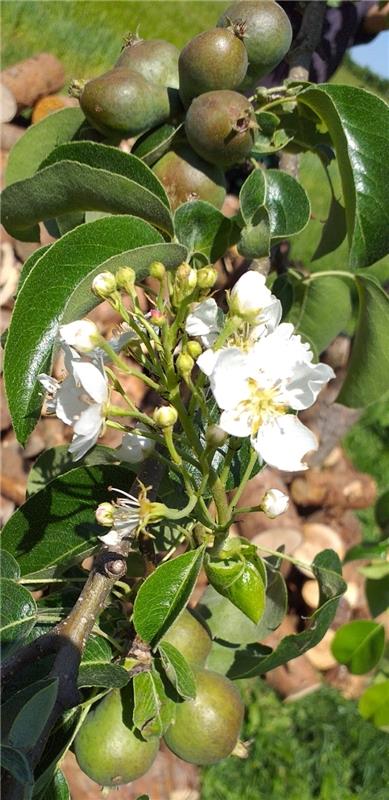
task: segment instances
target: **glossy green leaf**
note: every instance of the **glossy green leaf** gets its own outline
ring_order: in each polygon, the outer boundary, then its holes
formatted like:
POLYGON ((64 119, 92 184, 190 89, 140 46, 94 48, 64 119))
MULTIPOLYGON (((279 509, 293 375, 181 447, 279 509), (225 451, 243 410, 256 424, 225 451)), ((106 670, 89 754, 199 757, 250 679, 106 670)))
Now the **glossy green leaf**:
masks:
POLYGON ((239 233, 233 221, 224 216, 221 212, 208 202, 197 200, 180 205, 174 216, 174 227, 177 240, 188 249, 189 259, 193 256, 203 256, 206 261, 214 262, 225 253, 226 249, 238 238, 239 233))
POLYGON ((7 231, 16 238, 26 241, 40 241, 39 222, 46 219, 84 210, 97 210, 120 214, 135 214, 168 234, 172 234, 172 222, 167 197, 162 186, 150 169, 139 159, 109 146, 90 142, 81 142, 57 147, 35 174, 6 188, 2 196, 2 221, 7 231))
POLYGON ((246 225, 257 223, 257 217, 259 210, 265 203, 266 189, 266 185, 265 174, 263 170, 258 168, 252 171, 243 184, 239 194, 240 211, 246 225))
POLYGON ((320 119, 306 106, 302 105, 298 105, 292 113, 282 114, 280 123, 287 135, 293 139, 288 145, 288 151, 293 152, 305 152, 310 150, 320 155, 328 152, 332 142, 330 137, 328 131, 324 133, 320 128, 320 119))
POLYGON ((350 672, 357 675, 366 673, 372 669, 379 661, 383 654, 385 643, 385 630, 383 626, 371 620, 355 620, 340 627, 336 632, 331 647, 333 653, 338 662, 347 666, 350 672))
POLYGON ((365 593, 371 615, 375 617, 389 610, 389 573, 378 579, 367 579, 365 585, 365 593))
POLYGON ((24 786, 28 785, 32 786, 34 778, 26 755, 18 750, 5 744, 1 744, 0 753, 1 767, 12 775, 18 782, 24 786))
POLYGON ((170 561, 160 564, 141 586, 135 598, 133 621, 136 630, 143 640, 154 645, 161 639, 181 611, 186 605, 194 587, 203 559, 204 550, 202 547, 196 550, 187 552, 170 561))
POLYGON ((240 560, 217 561, 216 559, 207 559, 205 563, 205 571, 211 585, 221 594, 226 597, 254 623, 258 623, 264 611, 265 605, 265 585, 262 577, 255 565, 246 559, 240 560))
POLYGON ((34 774, 35 781, 34 788, 34 795, 41 800, 40 794, 48 787, 53 779, 58 767, 58 763, 69 748, 75 736, 81 721, 86 715, 88 709, 82 709, 80 706, 64 713, 52 731, 49 738, 39 763, 34 774))
POLYGON ((58 769, 49 785, 42 795, 40 795, 39 800, 71 800, 71 797, 69 787, 65 777, 62 771, 58 769))
POLYGON ((136 141, 131 152, 136 156, 144 161, 147 165, 151 166, 155 163, 169 150, 173 140, 182 126, 180 125, 177 127, 169 123, 165 123, 159 127, 140 136, 136 141))
POLYGON ((58 693, 58 677, 46 681, 46 685, 36 691, 19 712, 16 717, 10 729, 8 737, 10 744, 18 749, 26 750, 27 751, 32 749, 39 739, 48 721, 55 704, 58 693))
POLYGON ((146 276, 149 264, 154 260, 162 260, 168 268, 178 265, 186 256, 185 248, 172 244, 165 244, 157 231, 139 218, 126 216, 104 218, 78 227, 51 246, 34 265, 20 290, 15 304, 5 351, 4 373, 9 406, 18 440, 23 444, 34 427, 42 401, 42 392, 36 378, 40 372, 50 372, 54 344, 60 324, 82 317, 98 304, 98 300, 89 289, 94 276, 105 269, 115 272, 121 266, 128 265, 134 268, 139 280, 146 276))
POLYGON ((306 629, 298 634, 292 634, 284 637, 272 652, 264 652, 263 646, 249 645, 243 649, 236 650, 234 654, 234 660, 227 674, 232 679, 251 677, 262 674, 304 653, 319 643, 330 626, 334 618, 340 597, 345 591, 347 586, 341 576, 341 565, 338 557, 333 550, 324 550, 316 556, 312 564, 314 573, 318 581, 320 594, 320 603, 318 608, 307 621, 306 629))
MULTIPOLYGON (((75 468, 75 466, 94 466, 100 464, 109 464, 118 463, 118 455, 116 450, 102 445, 97 445, 82 458, 78 460, 76 465, 67 445, 60 445, 44 451, 37 458, 29 474, 27 483, 26 492, 28 498, 47 486, 51 481, 75 468)), ((136 473, 136 465, 127 463, 128 469, 136 473)))
POLYGON ((367 542, 356 545, 348 550, 344 559, 344 563, 354 560, 379 558, 389 552, 389 538, 378 542, 367 542))
POLYGON ((311 260, 314 261, 321 258, 337 249, 343 242, 347 234, 347 230, 345 209, 334 195, 331 201, 328 217, 324 224, 321 236, 320 241, 313 255, 311 260))
POLYGON ((388 340, 389 318, 389 297, 373 278, 359 274, 356 280, 359 297, 359 311, 354 340, 346 377, 337 401, 347 406, 355 408, 363 408, 380 399, 389 391, 389 353, 388 340))
POLYGON ((6 578, 17 581, 20 576, 20 569, 18 564, 14 557, 9 553, 5 550, 1 549, 0 552, 0 578, 6 578))
POLYGON ((85 120, 83 113, 80 108, 65 108, 51 114, 40 121, 30 126, 14 146, 11 151, 7 162, 6 173, 6 185, 25 179, 33 175, 41 163, 49 154, 52 150, 64 142, 68 142, 74 138, 85 120))
POLYGON ((88 640, 79 669, 77 683, 78 687, 95 686, 110 688, 121 688, 127 684, 129 678, 128 671, 123 667, 118 664, 112 663, 112 653, 111 648, 107 640, 100 636, 92 635, 88 640))
POLYGON ((196 686, 193 671, 183 655, 173 645, 166 641, 161 641, 158 646, 158 649, 166 675, 178 693, 185 699, 192 699, 196 697, 196 686))
POLYGON ((349 263, 354 268, 368 266, 387 254, 389 247, 389 214, 386 195, 389 181, 389 166, 387 157, 389 112, 386 103, 377 96, 360 88, 330 84, 324 84, 314 87, 309 87, 299 95, 298 102, 308 105, 324 122, 335 146, 344 195, 350 252, 349 263))
POLYGON ((359 700, 358 709, 361 715, 364 719, 368 719, 377 727, 389 732, 389 679, 375 684, 366 689, 359 700))
POLYGON ((309 342, 317 358, 339 333, 346 328, 352 313, 352 293, 353 283, 347 279, 322 275, 324 276, 311 281, 293 281, 294 297, 294 302, 287 315, 287 320, 293 323, 296 332, 309 342))
POLYGON ((152 670, 136 674, 133 679, 133 690, 134 702, 133 721, 134 725, 141 733, 143 737, 147 740, 161 737, 174 718, 174 703, 166 694, 160 676, 156 670, 152 670))
MULTIPOLYGON (((0 617, 0 639, 3 645, 8 644, 27 635, 35 624, 37 617, 37 611, 36 602, 28 590, 24 587, 7 578, 0 578, 0 585, 1 604, 0 617)), ((11 551, 10 547, 6 548, 11 551)))
MULTIPOLYGON (((60 574, 63 570, 94 552, 98 542, 97 536, 102 533, 102 528, 95 523, 95 511, 98 504, 110 499, 108 488, 112 484, 121 489, 128 490, 132 480, 132 473, 123 466, 114 466, 103 465, 91 467, 79 467, 54 480, 47 487, 34 495, 14 513, 4 527, 2 535, 2 544, 19 562, 22 576, 38 575, 43 578, 60 574)), ((17 587, 20 591, 27 592, 23 587, 17 587)))
POLYGON ((266 192, 264 204, 268 214, 272 244, 301 232, 307 226, 310 216, 310 205, 309 200, 304 189, 294 178, 279 170, 271 169, 266 171, 266 192))

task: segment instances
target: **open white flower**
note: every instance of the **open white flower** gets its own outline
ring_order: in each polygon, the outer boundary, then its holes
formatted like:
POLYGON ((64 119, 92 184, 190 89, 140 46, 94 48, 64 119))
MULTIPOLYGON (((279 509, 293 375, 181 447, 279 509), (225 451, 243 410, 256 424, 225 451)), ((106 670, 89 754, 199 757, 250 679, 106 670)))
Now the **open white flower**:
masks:
POLYGON ((74 348, 79 353, 89 353, 94 350, 101 337, 95 324, 92 320, 86 319, 82 319, 60 326, 59 332, 61 340, 70 347, 74 348))
POLYGON ((185 329, 189 336, 194 337, 199 337, 203 345, 210 348, 215 341, 219 334, 223 324, 224 316, 223 312, 217 306, 216 302, 213 298, 209 298, 197 304, 187 318, 186 322, 185 329))
POLYGON ((134 464, 140 463, 146 460, 151 454, 155 447, 155 441, 149 437, 150 429, 141 422, 136 427, 137 433, 128 433, 124 435, 120 446, 116 451, 119 460, 134 464))
POLYGON ((47 405, 48 411, 53 413, 66 424, 73 427, 74 435, 68 451, 73 454, 75 460, 82 458, 91 447, 95 444, 101 433, 105 422, 105 410, 109 394, 108 383, 102 360, 92 362, 84 358, 80 358, 72 349, 65 346, 65 366, 68 373, 67 377, 61 382, 43 373, 37 377, 50 396, 47 405))
POLYGON ((293 471, 307 469, 304 458, 310 451, 318 448, 316 438, 290 410, 296 411, 307 408, 313 404, 322 386, 335 376, 333 370, 325 364, 312 364, 312 354, 309 348, 301 342, 300 337, 292 335, 293 325, 281 324, 275 332, 262 338, 246 354, 236 347, 221 350, 210 376, 210 384, 217 403, 222 410, 219 426, 231 435, 239 437, 250 436, 252 445, 260 457, 269 464, 282 470, 293 471))
POLYGON ((265 494, 261 502, 261 510, 272 520, 287 510, 289 503, 289 497, 283 492, 277 489, 269 489, 265 494))

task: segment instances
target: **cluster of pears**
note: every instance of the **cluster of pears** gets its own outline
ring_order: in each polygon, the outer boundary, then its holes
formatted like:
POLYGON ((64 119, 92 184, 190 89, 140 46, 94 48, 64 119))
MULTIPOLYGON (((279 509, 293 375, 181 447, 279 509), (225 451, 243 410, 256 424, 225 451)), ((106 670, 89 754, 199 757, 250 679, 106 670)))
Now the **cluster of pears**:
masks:
MULTIPOLYGON (((212 642, 206 628, 186 609, 168 631, 164 640, 178 648, 190 665, 195 675, 197 693, 195 699, 176 702, 175 720, 163 735, 166 745, 182 760, 199 765, 213 764, 230 755, 237 743, 243 719, 244 707, 238 691, 231 681, 219 673, 207 670, 204 666, 212 646, 212 642)), ((159 740, 154 738, 146 741, 134 727, 132 719, 133 705, 131 683, 121 690, 112 690, 89 712, 74 742, 74 749, 79 766, 93 780, 103 786, 116 786, 133 781, 147 772, 156 758, 159 747, 159 740)))
MULTIPOLYGON (((253 146, 256 124, 253 106, 242 92, 254 86, 284 58, 291 45, 292 31, 288 17, 275 0, 243 0, 232 4, 221 16, 216 27, 199 34, 189 41, 180 53, 174 45, 162 40, 142 40, 136 35, 130 36, 113 69, 77 88, 81 107, 89 123, 107 138, 113 140, 118 137, 137 137, 168 123, 179 130, 173 139, 169 139, 165 152, 154 166, 154 171, 165 187, 173 210, 189 199, 203 199, 220 208, 224 200, 226 189, 224 171, 247 158, 253 146)), ((159 147, 157 158, 162 155, 159 147)))

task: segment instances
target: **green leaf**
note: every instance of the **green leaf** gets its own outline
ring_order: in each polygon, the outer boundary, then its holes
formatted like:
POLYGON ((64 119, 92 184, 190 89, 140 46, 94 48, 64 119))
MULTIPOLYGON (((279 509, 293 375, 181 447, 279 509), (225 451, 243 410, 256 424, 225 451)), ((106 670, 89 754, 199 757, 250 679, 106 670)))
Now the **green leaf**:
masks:
POLYGON ((177 240, 188 248, 188 258, 195 256, 202 256, 207 261, 213 262, 223 255, 228 247, 238 238, 238 230, 233 221, 224 216, 221 212, 209 203, 201 200, 196 200, 181 205, 176 211, 174 217, 174 227, 177 240))
POLYGON ((389 679, 375 684, 366 689, 359 700, 358 709, 361 715, 364 719, 368 719, 377 727, 389 732, 389 679))
POLYGON ((368 579, 365 584, 365 589, 366 597, 371 615, 375 617, 385 612, 389 609, 389 574, 386 575, 379 579, 368 579))
POLYGON ((323 227, 320 241, 311 259, 313 261, 321 258, 337 249, 343 242, 347 234, 346 216, 345 209, 334 195, 331 201, 328 217, 323 227))
POLYGON ((384 101, 375 95, 360 88, 330 84, 323 84, 315 87, 310 87, 298 95, 298 102, 308 105, 324 122, 335 146, 344 195, 350 252, 349 259, 350 266, 355 268, 369 266, 387 254, 389 247, 389 216, 386 194, 389 181, 389 166, 387 156, 388 109, 384 101))
POLYGON ((58 691, 58 677, 46 681, 46 685, 36 691, 33 695, 26 703, 16 717, 9 731, 9 742, 16 748, 28 751, 34 747, 41 735, 44 729, 56 702, 58 691))
POLYGON ((387 561, 378 560, 371 563, 371 564, 364 567, 360 567, 359 572, 366 577, 375 580, 379 580, 389 575, 389 562, 387 561))
POLYGON ((0 619, 0 638, 3 645, 8 644, 27 635, 35 624, 37 617, 37 611, 36 602, 28 590, 24 587, 19 585, 12 580, 5 578, 0 578, 0 585, 1 602, 0 619))
POLYGON ((18 564, 14 557, 9 553, 5 550, 1 549, 0 552, 0 578, 8 578, 17 581, 20 576, 20 569, 18 564))
POLYGON ((385 643, 385 630, 383 626, 373 621, 367 620, 355 620, 340 627, 336 632, 331 647, 333 654, 339 663, 346 665, 351 673, 356 675, 363 674, 371 670, 379 661, 383 654, 385 643))
POLYGON ((239 195, 240 212, 246 225, 257 223, 257 216, 260 209, 265 204, 266 188, 265 172, 260 168, 253 170, 246 179, 241 188, 239 195))
POLYGON ((288 151, 293 152, 304 152, 310 150, 318 154, 327 153, 332 142, 328 132, 324 133, 319 130, 320 124, 320 119, 306 106, 302 105, 298 105, 292 113, 282 114, 280 123, 288 136, 293 140, 288 147, 288 151))
POLYGON ((136 674, 133 679, 134 708, 133 715, 133 721, 134 725, 141 733, 143 737, 147 740, 160 737, 171 723, 174 703, 166 696, 161 679, 157 672, 154 670, 136 674))
POLYGON ((173 140, 183 125, 177 127, 169 123, 165 123, 159 127, 140 136, 136 141, 131 151, 136 156, 144 161, 147 165, 151 166, 157 161, 169 150, 173 140))
MULTIPOLYGON (((51 481, 75 468, 75 463, 71 453, 69 453, 68 445, 60 445, 44 451, 38 456, 29 474, 27 483, 26 492, 28 498, 45 488, 51 481)), ((116 450, 102 445, 97 445, 81 459, 77 460, 77 467, 82 466, 93 466, 101 464, 109 464, 118 463, 118 455, 116 450)), ((131 471, 136 472, 137 466, 129 463, 125 465, 131 471)))
POLYGON ((57 146, 74 138, 85 120, 84 116, 80 108, 65 108, 51 114, 40 121, 30 126, 14 146, 11 151, 7 162, 6 175, 6 185, 8 186, 15 182, 20 181, 33 175, 43 160, 57 146))
POLYGON ((179 694, 186 699, 194 699, 196 696, 196 686, 193 671, 183 655, 173 645, 165 641, 159 643, 158 648, 164 669, 169 680, 179 694))
POLYGON ((293 178, 280 170, 271 169, 266 171, 266 194, 264 204, 268 213, 272 244, 301 232, 309 222, 310 214, 310 204, 306 193, 302 186, 293 178))
MULTIPOLYGON (((197 608, 211 630, 213 638, 223 642, 238 645, 254 643, 266 638, 270 633, 278 628, 286 614, 287 606, 287 593, 285 581, 281 573, 277 571, 273 572, 268 569, 268 580, 266 590, 266 600, 264 613, 259 622, 255 624, 226 598, 222 597, 212 586, 208 586, 203 595, 197 608)), ((212 651, 207 663, 210 665, 212 660, 212 651)))
POLYGON ((186 605, 194 587, 203 560, 204 548, 202 547, 196 550, 185 553, 170 561, 161 564, 146 580, 141 586, 135 598, 133 620, 136 631, 145 642, 155 645, 163 636, 186 605))
POLYGON ((341 576, 341 565, 337 554, 331 550, 324 550, 316 556, 312 564, 313 570, 319 584, 320 602, 319 607, 308 620, 308 627, 300 633, 286 636, 273 651, 267 654, 263 652, 263 646, 249 645, 244 649, 235 651, 234 661, 227 674, 232 679, 251 677, 262 674, 295 658, 315 646, 321 640, 333 621, 341 595, 345 592, 347 586, 341 576))
POLYGON ((212 560, 207 558, 205 564, 206 574, 211 585, 221 594, 228 599, 254 623, 258 623, 264 611, 265 605, 265 585, 262 577, 255 565, 248 560, 235 560, 231 559, 224 561, 212 560))
POLYGON ((62 771, 58 769, 55 774, 52 781, 42 795, 40 795, 39 800, 71 800, 71 797, 69 787, 65 777, 62 771))
POLYGON ((35 174, 6 188, 2 196, 2 221, 7 231, 16 238, 26 241, 40 241, 38 222, 73 212, 85 210, 97 210, 120 214, 134 214, 161 229, 164 233, 171 234, 173 229, 167 197, 161 184, 149 168, 139 159, 109 146, 90 142, 79 142, 58 147, 35 174))
POLYGON ((12 775, 18 782, 24 786, 33 784, 34 780, 32 772, 29 763, 25 754, 14 748, 4 744, 1 744, 0 753, 1 767, 12 775))
POLYGON ((110 688, 123 688, 128 682, 129 678, 128 671, 123 667, 118 664, 112 663, 112 653, 111 648, 107 640, 100 636, 92 635, 88 640, 79 669, 77 683, 78 687, 94 686, 98 686, 110 688))
POLYGON ((54 344, 60 324, 85 316, 100 301, 89 291, 93 277, 105 268, 115 273, 119 267, 126 265, 133 267, 137 274, 138 282, 147 275, 148 267, 153 260, 162 260, 168 268, 178 265, 186 257, 186 250, 178 245, 163 243, 161 235, 147 223, 138 218, 126 216, 122 217, 107 217, 78 227, 53 244, 34 265, 20 290, 15 304, 5 351, 4 372, 8 400, 15 431, 22 445, 34 427, 42 401, 42 390, 36 379, 40 372, 50 372, 54 344))
MULTIPOLYGON (((34 495, 14 513, 4 527, 2 535, 2 542, 5 547, 19 562, 22 576, 32 576, 48 577, 57 575, 73 564, 79 562, 92 553, 98 544, 97 536, 102 533, 102 528, 95 523, 95 511, 98 504, 109 499, 108 486, 113 484, 120 489, 128 490, 133 474, 125 467, 101 465, 92 467, 79 467, 52 481, 47 487, 34 495)), ((26 592, 23 587, 17 586, 16 589, 26 592)))
POLYGON ((270 251, 270 238, 269 219, 266 210, 262 207, 262 219, 256 225, 249 225, 242 229, 239 241, 237 244, 239 254, 250 260, 268 256, 270 251))
POLYGON ((356 331, 346 377, 337 401, 347 406, 355 408, 362 408, 381 399, 389 390, 389 356, 388 337, 389 315, 389 298, 384 291, 374 279, 359 274, 356 280, 359 297, 359 311, 356 331))
POLYGON ((322 275, 324 276, 311 281, 302 281, 293 280, 294 298, 293 304, 287 315, 287 321, 292 322, 295 327, 295 332, 307 340, 313 349, 317 358, 340 332, 345 329, 352 313, 352 282, 344 278, 322 275))
POLYGON ((64 754, 69 748, 76 734, 82 720, 86 715, 88 709, 82 709, 80 706, 64 713, 52 731, 34 775, 35 780, 34 789, 34 799, 36 795, 41 800, 40 793, 48 787, 54 776, 57 769, 57 765, 64 754))
POLYGON ((347 563, 353 560, 370 559, 378 558, 385 555, 389 550, 389 539, 378 542, 367 542, 356 545, 348 550, 344 559, 344 563, 347 563))

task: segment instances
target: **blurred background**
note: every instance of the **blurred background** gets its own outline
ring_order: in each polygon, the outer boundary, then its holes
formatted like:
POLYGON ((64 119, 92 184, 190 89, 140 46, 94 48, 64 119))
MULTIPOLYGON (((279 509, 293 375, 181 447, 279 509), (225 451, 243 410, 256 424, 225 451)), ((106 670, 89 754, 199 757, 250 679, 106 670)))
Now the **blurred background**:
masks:
MULTIPOLYGON (((389 735, 360 718, 356 701, 368 679, 356 679, 335 663, 328 650, 316 657, 298 659, 266 681, 256 679, 241 686, 248 708, 243 738, 251 742, 249 760, 230 759, 200 773, 174 760, 157 760, 150 784, 114 790, 108 797, 131 800, 148 790, 151 800, 285 800, 372 800, 389 800, 389 735)), ((95 0, 38 1, 2 0, 2 69, 42 52, 53 53, 65 69, 64 96, 71 79, 89 79, 110 68, 118 57, 126 34, 137 29, 143 38, 165 38, 180 47, 199 32, 213 26, 228 3, 184 0, 135 1, 95 0)), ((354 426, 325 468, 336 482, 337 470, 352 477, 366 472, 378 497, 389 491, 389 407, 384 400, 370 408, 354 426)), ((387 100, 389 96, 389 33, 380 33, 371 42, 351 49, 331 80, 368 89, 387 100)), ((22 499, 27 470, 40 449, 63 441, 63 432, 42 424, 28 451, 22 454, 11 431, 6 411, 2 414, 2 449, 7 458, 3 521, 22 499)), ((301 158, 300 177, 312 203, 312 221, 292 246, 290 256, 296 266, 308 264, 316 248, 329 207, 330 188, 318 158, 309 152, 301 158)), ((356 511, 321 508, 319 522, 334 528, 351 541, 377 541, 383 534, 371 499, 356 511)), ((64 765, 74 800, 94 800, 102 796, 98 787, 77 771, 71 754, 64 765)), ((314 262, 312 269, 345 269, 347 245, 343 244, 336 252, 314 262)), ((369 269, 384 285, 389 282, 389 256, 369 269)), ((5 294, 5 325, 10 312, 15 285, 9 283, 10 265, 1 288, 8 282, 5 294)), ((16 273, 29 253, 26 246, 7 242, 17 261, 16 273)), ((345 341, 331 355, 341 370, 345 341)), ((299 526, 298 499, 289 525, 299 526)), ((293 572, 289 577, 290 596, 299 580, 293 572)), ((340 186, 334 163, 329 168, 336 187, 340 186)), ((30 122, 31 108, 22 113, 22 125, 30 122)), ((350 576, 361 587, 359 575, 350 576)))

